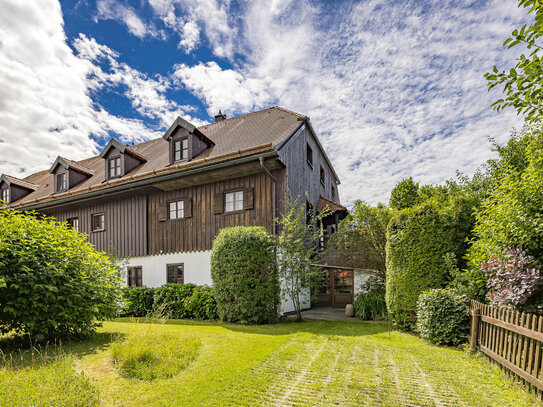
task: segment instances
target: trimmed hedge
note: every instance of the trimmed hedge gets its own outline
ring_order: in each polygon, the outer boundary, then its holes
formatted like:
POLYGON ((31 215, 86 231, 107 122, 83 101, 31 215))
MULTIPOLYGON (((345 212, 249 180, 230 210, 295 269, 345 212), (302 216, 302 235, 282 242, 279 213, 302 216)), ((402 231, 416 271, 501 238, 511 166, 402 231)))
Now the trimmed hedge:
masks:
POLYGON ((217 304, 214 295, 214 291, 212 287, 204 286, 199 286, 194 289, 191 296, 185 298, 184 303, 185 308, 195 319, 204 320, 214 320, 218 319, 217 304))
POLYGON ((416 317, 417 301, 421 292, 433 288, 442 288, 448 280, 449 268, 444 260, 446 253, 458 253, 457 235, 454 216, 445 210, 440 209, 434 201, 430 200, 421 205, 403 210, 390 222, 387 232, 386 257, 387 269, 386 292, 386 300, 389 316, 392 323, 401 329, 413 329, 416 317))
POLYGON ((155 289, 156 288, 144 287, 123 287, 122 293, 123 297, 123 308, 120 316, 146 317, 153 312, 155 289))
POLYGON ((469 315, 466 297, 447 289, 432 289, 424 292, 420 295, 417 306, 417 330, 420 334, 422 338, 436 345, 451 345, 456 346, 466 341, 469 334, 469 315))
POLYGON ((251 324, 271 323, 277 319, 277 311, 279 303, 280 289, 276 264, 275 243, 274 237, 263 227, 243 227, 223 228, 215 239, 211 256, 211 272, 219 316, 221 320, 234 323, 251 324))
POLYGON ((194 316, 185 308, 185 299, 191 296, 194 290, 197 286, 194 284, 178 284, 168 283, 155 289, 153 311, 156 315, 176 319, 191 318, 194 316))

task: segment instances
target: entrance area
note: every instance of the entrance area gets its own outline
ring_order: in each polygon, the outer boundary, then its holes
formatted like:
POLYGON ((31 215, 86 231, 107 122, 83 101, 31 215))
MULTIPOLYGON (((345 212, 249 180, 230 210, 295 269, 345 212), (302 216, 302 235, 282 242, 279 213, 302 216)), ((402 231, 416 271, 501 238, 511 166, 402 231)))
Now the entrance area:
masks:
POLYGON ((321 280, 316 289, 316 298, 312 304, 312 308, 324 307, 339 308, 343 308, 348 304, 352 304, 353 300, 354 286, 354 275, 353 270, 349 269, 341 268, 330 266, 321 266, 323 271, 321 280))

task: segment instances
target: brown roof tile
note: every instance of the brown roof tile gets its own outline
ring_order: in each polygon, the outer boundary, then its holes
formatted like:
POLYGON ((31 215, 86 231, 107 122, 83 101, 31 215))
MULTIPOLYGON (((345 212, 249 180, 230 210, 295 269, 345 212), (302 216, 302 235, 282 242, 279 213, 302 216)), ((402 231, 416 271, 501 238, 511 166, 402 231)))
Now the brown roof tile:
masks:
POLYGON ((334 201, 321 196, 320 197, 317 204, 317 212, 322 212, 326 207, 333 212, 340 211, 347 211, 347 208, 340 204, 334 201))

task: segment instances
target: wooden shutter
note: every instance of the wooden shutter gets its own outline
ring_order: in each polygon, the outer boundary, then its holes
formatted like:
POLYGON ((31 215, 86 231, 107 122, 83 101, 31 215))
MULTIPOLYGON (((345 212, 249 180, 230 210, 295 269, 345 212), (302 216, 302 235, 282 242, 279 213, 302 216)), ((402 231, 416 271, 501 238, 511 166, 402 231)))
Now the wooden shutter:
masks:
POLYGON ((187 198, 183 200, 183 202, 184 218, 188 218, 192 217, 192 200, 191 198, 187 198))
POLYGON ((224 194, 222 193, 216 193, 214 199, 214 213, 216 214, 220 214, 224 212, 224 194))
POLYGON ((163 222, 168 220, 168 204, 166 203, 159 203, 158 210, 158 216, 159 222, 163 222))
POLYGON ((248 188, 243 191, 243 209, 247 210, 248 209, 253 209, 254 205, 254 189, 252 188, 248 188))

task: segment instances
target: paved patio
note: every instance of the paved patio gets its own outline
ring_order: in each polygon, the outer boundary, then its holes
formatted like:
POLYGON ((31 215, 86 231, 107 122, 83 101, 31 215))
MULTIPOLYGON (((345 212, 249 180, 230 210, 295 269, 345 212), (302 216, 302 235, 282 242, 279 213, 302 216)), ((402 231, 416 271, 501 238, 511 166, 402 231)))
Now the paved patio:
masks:
MULTIPOLYGON (((361 320, 355 317, 346 317, 344 309, 339 309, 327 307, 323 308, 315 308, 302 312, 302 318, 323 320, 332 321, 342 321, 357 322, 361 322, 361 320)), ((295 317, 294 315, 289 317, 295 317)))

